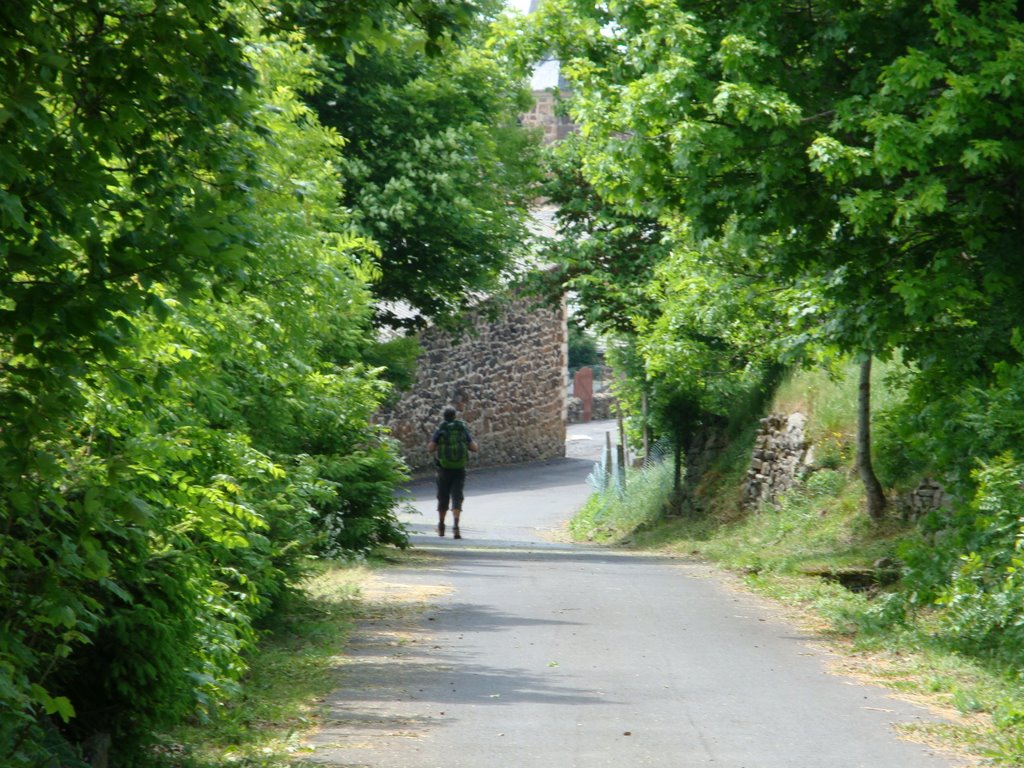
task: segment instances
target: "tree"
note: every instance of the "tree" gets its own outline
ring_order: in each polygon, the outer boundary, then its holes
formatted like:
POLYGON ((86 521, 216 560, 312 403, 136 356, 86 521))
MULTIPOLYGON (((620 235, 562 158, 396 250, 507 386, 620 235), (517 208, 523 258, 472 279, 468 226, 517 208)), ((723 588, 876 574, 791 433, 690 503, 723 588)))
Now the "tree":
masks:
POLYGON ((500 277, 526 258, 528 208, 535 191, 536 170, 535 141, 517 123, 517 116, 527 108, 527 96, 499 49, 482 44, 493 8, 489 4, 476 16, 460 41, 440 43, 444 55, 428 55, 424 49, 424 32, 395 18, 392 32, 398 44, 373 55, 330 58, 330 76, 311 98, 321 119, 347 139, 341 159, 347 181, 344 205, 352 210, 359 230, 379 243, 381 275, 374 288, 384 303, 379 309, 379 322, 395 326, 420 326, 428 320, 443 324, 454 320, 479 294, 496 289, 500 277))
POLYGON ((581 138, 574 133, 545 150, 545 180, 541 187, 542 199, 556 207, 556 236, 545 244, 541 258, 553 267, 534 276, 543 289, 555 297, 571 291, 585 324, 600 332, 631 334, 635 329, 635 321, 650 304, 643 294, 655 267, 669 252, 666 229, 654 218, 633 214, 603 198, 585 178, 581 164, 581 138))
POLYGON ((597 6, 567 1, 550 3, 538 45, 555 45, 576 95, 570 108, 586 139, 583 164, 589 179, 605 197, 633 209, 654 211, 662 222, 675 220, 698 250, 712 246, 735 262, 736 272, 757 273, 780 286, 813 286, 820 298, 806 304, 829 309, 802 313, 807 330, 849 352, 884 355, 901 346, 912 361, 929 366, 937 349, 949 351, 982 328, 982 343, 960 359, 965 373, 982 371, 988 356, 1015 358, 1008 331, 1019 314, 1015 242, 1020 219, 1019 154, 1007 150, 1018 141, 1019 85, 1011 70, 1019 63, 1021 26, 1014 3, 988 2, 966 11, 949 2, 844 3, 816 2, 797 7, 778 3, 721 3, 623 2, 597 6))
POLYGON ((861 362, 858 389, 857 452, 856 459, 857 468, 866 492, 868 515, 875 520, 880 520, 884 515, 886 504, 885 494, 874 470, 871 454, 870 405, 872 358, 868 357, 861 362))
MULTIPOLYGON (((182 2, 171 5, 124 3, 114 8, 83 1, 54 5, 29 1, 5 4, 0 11, 0 99, 5 105, 0 122, 0 154, 4 183, 0 196, 0 451, 3 601, 0 610, 0 750, 16 764, 36 763, 47 715, 66 721, 75 713, 70 699, 50 687, 52 670, 97 627, 104 599, 120 600, 122 588, 107 579, 111 557, 95 536, 96 517, 119 521, 145 514, 125 495, 124 504, 108 507, 92 483, 88 436, 79 433, 91 369, 117 357, 136 337, 132 317, 166 309, 160 284, 185 294, 202 281, 229 279, 240 267, 242 233, 229 216, 218 215, 243 197, 250 168, 220 127, 248 122, 255 79, 241 48, 238 22, 220 3, 182 2)), ((121 521, 112 525, 132 540, 121 521)))
POLYGON ((401 461, 370 419, 386 390, 357 358, 370 333, 374 245, 351 234, 346 212, 334 205, 343 190, 334 160, 341 138, 319 124, 297 94, 314 86, 315 53, 298 36, 264 37, 252 9, 215 4, 82 3, 53 8, 24 4, 4 8, 3 82, 14 108, 0 124, 3 160, 13 172, 3 194, 6 265, 0 280, 0 484, 0 751, 14 765, 38 765, 41 754, 70 765, 87 743, 108 740, 125 764, 155 729, 187 714, 213 711, 235 689, 257 635, 255 628, 318 552, 354 551, 405 540, 393 514, 394 486, 403 476, 401 461))

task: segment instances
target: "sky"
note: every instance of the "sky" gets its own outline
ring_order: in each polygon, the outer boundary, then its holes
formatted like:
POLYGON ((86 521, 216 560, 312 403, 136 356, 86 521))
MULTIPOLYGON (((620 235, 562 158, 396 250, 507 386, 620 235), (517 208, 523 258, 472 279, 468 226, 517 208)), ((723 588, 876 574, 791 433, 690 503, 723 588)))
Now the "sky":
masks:
MULTIPOLYGON (((531 80, 531 87, 535 90, 543 90, 557 86, 558 82, 559 72, 558 63, 554 61, 547 61, 539 65, 535 70, 531 80)), ((506 5, 523 13, 528 13, 531 4, 531 0, 506 0, 506 5)))

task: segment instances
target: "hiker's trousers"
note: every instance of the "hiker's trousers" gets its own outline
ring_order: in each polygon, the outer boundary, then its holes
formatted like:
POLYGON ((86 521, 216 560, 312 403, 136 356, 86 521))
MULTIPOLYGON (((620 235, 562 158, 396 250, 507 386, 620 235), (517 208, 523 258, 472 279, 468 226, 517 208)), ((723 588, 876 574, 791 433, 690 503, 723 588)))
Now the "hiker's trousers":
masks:
POLYGON ((464 498, 464 489, 466 474, 466 469, 455 469, 437 468, 437 495, 439 512, 446 512, 450 505, 452 509, 461 510, 464 498))

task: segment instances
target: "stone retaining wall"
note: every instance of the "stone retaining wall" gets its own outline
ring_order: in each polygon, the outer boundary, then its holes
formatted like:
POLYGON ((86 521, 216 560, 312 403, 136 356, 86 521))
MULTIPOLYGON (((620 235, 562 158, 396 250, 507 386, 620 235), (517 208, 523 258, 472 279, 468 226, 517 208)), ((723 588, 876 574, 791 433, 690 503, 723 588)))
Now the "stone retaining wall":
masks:
POLYGON ((809 471, 813 463, 813 453, 805 435, 806 417, 799 412, 787 416, 775 413, 761 420, 750 467, 743 485, 741 503, 744 508, 754 508, 763 502, 774 503, 780 495, 790 488, 809 471))
MULTIPOLYGON (((805 438, 806 417, 799 413, 788 416, 773 414, 761 420, 761 428, 757 436, 750 468, 745 479, 741 499, 744 508, 752 509, 763 503, 775 503, 781 495, 814 470, 813 448, 805 438)), ((892 497, 892 505, 900 516, 906 519, 916 519, 928 513, 950 505, 951 501, 943 486, 930 478, 924 478, 912 491, 892 497)))
POLYGON ((905 519, 914 520, 939 509, 950 506, 952 501, 942 485, 930 478, 926 477, 913 490, 897 497, 895 505, 900 515, 905 519))
POLYGON ((685 469, 679 503, 680 512, 685 515, 700 516, 706 511, 706 492, 703 487, 708 471, 719 458, 728 446, 728 440, 723 424, 705 426, 692 438, 684 459, 685 469))
POLYGON ((442 418, 441 414, 446 403, 455 405, 481 449, 471 457, 471 466, 509 464, 564 456, 565 446, 567 343, 565 304, 539 308, 532 299, 517 298, 504 305, 497 319, 489 319, 483 310, 475 314, 471 329, 458 338, 432 328, 420 335, 424 351, 419 361, 416 383, 394 407, 380 414, 378 421, 388 427, 401 445, 407 462, 414 473, 434 466, 425 446, 442 418))

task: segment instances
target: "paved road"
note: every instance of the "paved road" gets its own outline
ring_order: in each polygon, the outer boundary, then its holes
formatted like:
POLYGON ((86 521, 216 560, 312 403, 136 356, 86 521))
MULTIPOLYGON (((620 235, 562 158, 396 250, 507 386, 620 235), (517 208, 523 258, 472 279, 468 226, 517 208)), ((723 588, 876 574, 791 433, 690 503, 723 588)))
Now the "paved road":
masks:
POLYGON ((373 768, 599 768, 605 766, 675 768, 949 768, 957 764, 896 736, 894 724, 933 719, 928 712, 890 697, 885 691, 827 673, 829 654, 782 620, 760 599, 728 589, 709 567, 696 563, 558 543, 562 523, 589 495, 585 479, 609 425, 599 424, 570 436, 567 459, 519 468, 471 472, 461 542, 435 536, 431 485, 422 483, 412 487, 413 506, 426 515, 410 514, 414 545, 436 556, 421 566, 390 570, 384 577, 384 592, 419 595, 427 610, 387 613, 360 630, 343 668, 343 688, 329 701, 330 719, 313 741, 316 760, 328 765, 373 768))

